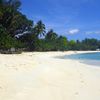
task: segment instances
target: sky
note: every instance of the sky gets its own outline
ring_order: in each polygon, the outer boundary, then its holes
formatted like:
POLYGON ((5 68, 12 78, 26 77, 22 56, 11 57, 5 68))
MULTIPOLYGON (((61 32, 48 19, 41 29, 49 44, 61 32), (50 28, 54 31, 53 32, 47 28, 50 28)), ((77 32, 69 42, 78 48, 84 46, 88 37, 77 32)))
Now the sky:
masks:
POLYGON ((46 26, 46 30, 53 29, 57 34, 66 36, 70 41, 72 39, 77 40, 77 39, 81 40, 85 38, 95 38, 100 39, 100 0, 21 0, 22 4, 21 9, 20 9, 22 13, 26 15, 28 18, 33 20, 35 24, 38 20, 42 20, 43 22, 46 26))

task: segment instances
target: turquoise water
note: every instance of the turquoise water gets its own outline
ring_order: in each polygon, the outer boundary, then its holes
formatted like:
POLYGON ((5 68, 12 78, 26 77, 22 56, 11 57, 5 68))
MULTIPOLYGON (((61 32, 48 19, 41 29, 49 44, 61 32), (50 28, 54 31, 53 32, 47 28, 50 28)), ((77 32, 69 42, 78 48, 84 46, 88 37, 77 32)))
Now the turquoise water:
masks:
POLYGON ((96 52, 94 53, 87 53, 75 54, 67 55, 62 58, 67 59, 78 60, 82 63, 89 64, 89 65, 93 65, 100 66, 100 52, 96 52))
POLYGON ((77 54, 73 54, 64 56, 64 58, 69 59, 74 59, 87 60, 100 60, 100 52, 95 52, 97 53, 87 53, 77 54))

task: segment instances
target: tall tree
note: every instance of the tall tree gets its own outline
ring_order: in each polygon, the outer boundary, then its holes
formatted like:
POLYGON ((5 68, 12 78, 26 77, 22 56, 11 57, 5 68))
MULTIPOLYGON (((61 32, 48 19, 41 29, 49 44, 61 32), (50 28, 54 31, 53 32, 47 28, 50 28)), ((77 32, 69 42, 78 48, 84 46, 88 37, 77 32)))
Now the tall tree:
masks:
POLYGON ((45 39, 51 41, 57 39, 58 35, 52 30, 54 29, 50 29, 47 33, 45 39))
POLYGON ((33 32, 36 38, 39 38, 40 35, 40 37, 45 35, 45 26, 42 22, 41 19, 40 22, 39 20, 35 26, 34 25, 33 32))
POLYGON ((57 50, 62 50, 60 51, 64 50, 63 51, 68 49, 67 45, 68 47, 68 42, 67 38, 63 36, 59 36, 57 40, 58 40, 57 43, 58 45, 57 50))

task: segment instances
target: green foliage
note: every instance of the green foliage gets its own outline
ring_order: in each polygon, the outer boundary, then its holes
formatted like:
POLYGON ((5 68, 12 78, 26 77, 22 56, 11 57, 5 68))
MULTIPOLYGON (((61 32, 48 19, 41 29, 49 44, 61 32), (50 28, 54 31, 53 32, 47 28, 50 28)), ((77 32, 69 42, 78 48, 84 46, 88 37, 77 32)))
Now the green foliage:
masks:
POLYGON ((0 49, 6 49, 6 50, 14 47, 14 48, 18 49, 20 48, 24 49, 28 51, 56 51, 61 50, 59 51, 72 50, 95 50, 99 48, 100 48, 100 41, 95 39, 86 39, 82 41, 77 40, 77 41, 72 40, 68 41, 66 37, 62 36, 60 36, 55 32, 52 29, 50 30, 46 33, 46 29, 45 25, 41 20, 39 21, 34 25, 32 20, 30 20, 24 15, 19 11, 21 4, 20 0, 0 0, 0 49))
POLYGON ((60 36, 60 38, 59 36, 57 40, 58 40, 57 44, 58 42, 58 50, 59 50, 63 51, 68 49, 68 42, 66 37, 62 36, 60 36))
POLYGON ((45 26, 42 22, 40 19, 40 22, 39 20, 35 26, 34 25, 33 32, 36 38, 38 38, 40 35, 40 37, 45 35, 45 26))
POLYGON ((72 40, 71 41, 70 40, 68 44, 69 50, 75 50, 76 48, 76 41, 72 40))
POLYGON ((86 39, 82 41, 83 47, 85 47, 81 49, 88 50, 95 50, 99 48, 99 46, 100 42, 96 39, 91 38, 93 39, 87 39, 86 37, 86 39))
POLYGON ((9 35, 5 29, 5 27, 4 29, 1 25, 0 28, 0 49, 8 49, 13 47, 17 48, 15 47, 20 47, 21 42, 20 44, 19 41, 17 41, 9 35))
POLYGON ((58 36, 52 29, 48 31, 45 38, 47 41, 52 41, 57 39, 58 36))

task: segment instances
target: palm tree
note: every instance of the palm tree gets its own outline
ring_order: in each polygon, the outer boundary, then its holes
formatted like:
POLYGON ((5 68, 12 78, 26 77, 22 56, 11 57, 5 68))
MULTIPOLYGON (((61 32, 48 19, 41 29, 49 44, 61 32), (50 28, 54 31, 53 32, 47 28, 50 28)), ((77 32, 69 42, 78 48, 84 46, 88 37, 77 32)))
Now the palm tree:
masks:
POLYGON ((35 26, 34 25, 33 32, 36 38, 39 38, 39 35, 41 37, 45 35, 45 26, 42 22, 40 19, 40 22, 39 20, 35 26))
POLYGON ((56 40, 58 36, 51 28, 47 33, 46 37, 44 38, 47 40, 56 40))

